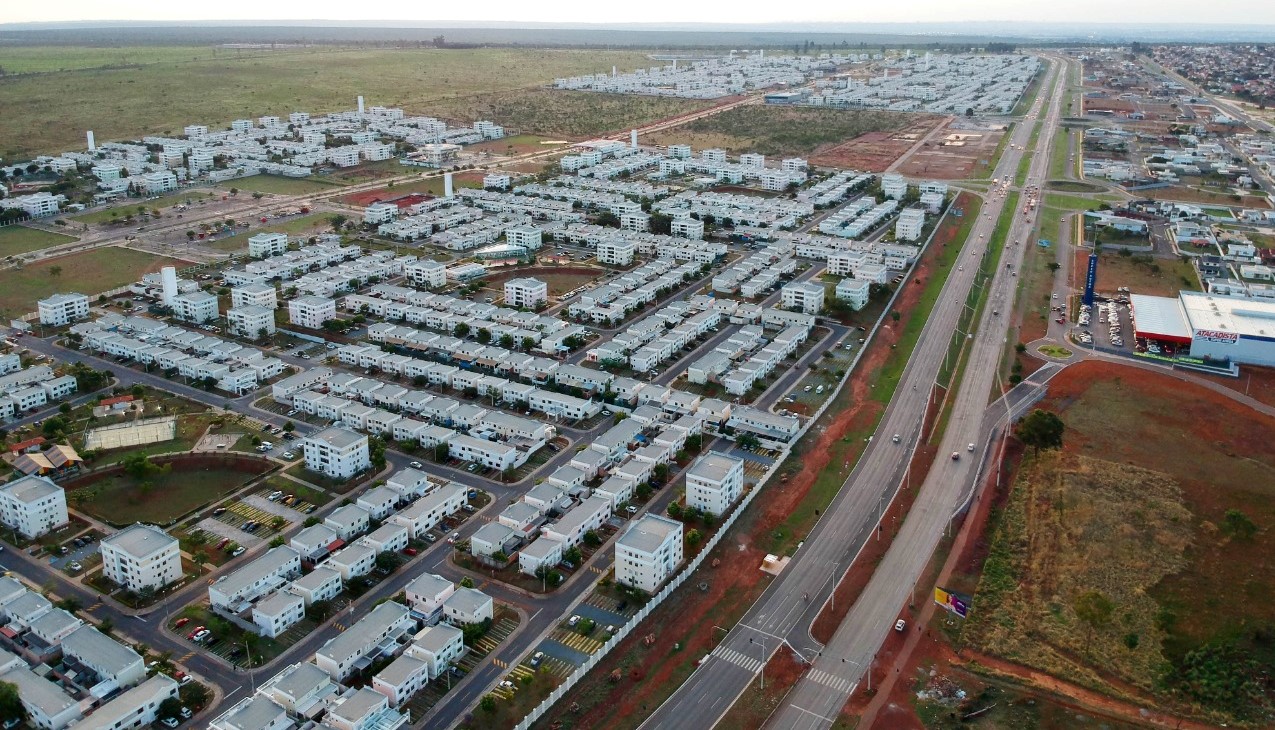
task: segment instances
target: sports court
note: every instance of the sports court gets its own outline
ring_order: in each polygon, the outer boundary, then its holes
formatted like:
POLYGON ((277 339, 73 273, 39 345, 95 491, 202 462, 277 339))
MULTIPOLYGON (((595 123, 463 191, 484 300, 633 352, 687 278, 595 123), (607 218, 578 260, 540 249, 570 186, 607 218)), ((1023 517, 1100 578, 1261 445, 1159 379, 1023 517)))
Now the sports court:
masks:
POLYGON ((176 416, 167 416, 93 429, 86 434, 85 449, 109 450, 144 445, 174 439, 176 434, 176 416))

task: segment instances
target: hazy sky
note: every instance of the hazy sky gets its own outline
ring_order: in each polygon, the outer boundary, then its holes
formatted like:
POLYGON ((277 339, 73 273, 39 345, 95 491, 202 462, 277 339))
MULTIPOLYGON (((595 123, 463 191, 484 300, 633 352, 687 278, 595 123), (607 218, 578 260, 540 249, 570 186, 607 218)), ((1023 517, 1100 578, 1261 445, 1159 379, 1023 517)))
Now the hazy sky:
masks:
POLYGON ((215 2, 174 2, 170 0, 132 0, 123 3, 98 0, 59 0, 47 2, 0 1, 0 22, 99 20, 226 20, 238 19, 347 20, 479 21, 483 20, 616 23, 637 22, 691 23, 846 22, 902 22, 1007 21, 1135 23, 1139 22, 1275 24, 1275 3, 1270 0, 1215 0, 1203 3, 1193 0, 1071 0, 1048 2, 1037 0, 898 0, 883 2, 817 0, 794 3, 754 0, 744 2, 717 0, 642 0, 635 2, 599 2, 595 0, 551 0, 542 3, 523 0, 489 0, 482 4, 471 3, 389 0, 369 5, 341 0, 219 0, 215 2))

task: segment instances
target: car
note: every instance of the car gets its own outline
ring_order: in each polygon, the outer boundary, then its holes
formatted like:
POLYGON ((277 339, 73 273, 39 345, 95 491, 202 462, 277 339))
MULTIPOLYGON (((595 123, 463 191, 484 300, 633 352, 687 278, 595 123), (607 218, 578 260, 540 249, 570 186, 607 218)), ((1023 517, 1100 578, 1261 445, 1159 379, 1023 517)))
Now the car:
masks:
POLYGON ((538 668, 543 661, 544 655, 542 651, 537 651, 532 657, 529 661, 529 665, 533 668, 538 668))
POLYGON ((282 453, 282 458, 289 460, 295 459, 296 455, 290 451, 286 451, 282 453))
POLYGON ((574 563, 570 561, 564 560, 560 562, 560 566, 568 570, 572 570, 576 567, 574 563))
POLYGON ((192 717, 193 713, 188 707, 182 706, 179 712, 183 719, 188 719, 192 717))
POLYGON ((174 628, 180 628, 184 626, 189 623, 190 619, 187 617, 182 617, 177 620, 174 624, 174 628))
POLYGON ((581 621, 581 617, 578 615, 572 615, 567 622, 569 627, 574 627, 581 621))
POLYGON ((813 386, 808 385, 803 388, 803 392, 809 392, 812 390, 813 386))
POLYGON ((436 542, 438 538, 437 536, 431 533, 426 533, 424 538, 427 542, 432 543, 436 542))
POLYGON ((952 452, 951 457, 952 461, 958 461, 960 457, 959 452, 952 452))
POLYGON ((411 556, 415 556, 418 554, 418 550, 415 548, 409 547, 402 550, 405 555, 411 556))
POLYGON ((825 388, 822 384, 815 389, 816 394, 822 394, 825 388))
POLYGON ((898 619, 896 622, 894 627, 896 632, 903 632, 906 627, 906 621, 903 619, 898 619))
POLYGON ((237 557, 243 554, 246 550, 246 548, 242 546, 239 546, 231 553, 231 557, 237 557))
POLYGON ((901 435, 897 433, 895 433, 892 437, 892 442, 897 444, 901 442, 901 435))
POLYGON ((162 725, 169 728, 175 728, 179 727, 180 723, 178 720, 172 717, 166 717, 160 720, 162 725))
POLYGON ((472 513, 476 512, 476 508, 470 504, 466 504, 461 507, 465 512, 472 513))
POLYGON ((448 542, 451 544, 455 544, 460 538, 460 532, 453 532, 448 538, 448 542))
POLYGON ((299 412, 297 409, 293 409, 288 411, 286 415, 289 417, 291 417, 295 415, 299 412))
POLYGON ((78 572, 78 571, 82 570, 82 566, 79 562, 75 561, 71 561, 67 566, 70 570, 78 572))
POLYGON ((416 469, 421 469, 423 465, 418 461, 413 461, 409 463, 409 467, 416 469))
POLYGON ((638 507, 634 505, 628 505, 626 508, 626 512, 631 515, 634 514, 638 511, 638 507))
POLYGON ((179 681, 179 685, 183 686, 188 684, 193 681, 193 678, 188 675, 182 677, 179 681))
POLYGON ((1058 298, 1058 294, 1057 293, 1053 293, 1051 296, 1052 299, 1056 299, 1058 298))
POLYGON ((976 447, 977 446, 973 443, 969 443, 967 446, 967 450, 970 452, 974 452, 976 447))
POLYGON ((476 471, 479 465, 476 463, 471 463, 467 466, 466 470, 471 473, 476 471))

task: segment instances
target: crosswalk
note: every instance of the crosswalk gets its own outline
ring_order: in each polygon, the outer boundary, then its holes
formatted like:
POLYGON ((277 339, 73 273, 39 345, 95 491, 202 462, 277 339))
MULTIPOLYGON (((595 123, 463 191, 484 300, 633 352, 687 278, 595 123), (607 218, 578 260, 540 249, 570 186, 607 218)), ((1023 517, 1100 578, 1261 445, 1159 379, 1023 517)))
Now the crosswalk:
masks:
POLYGON ((186 654, 180 657, 176 663, 183 664, 187 662, 198 653, 195 651, 191 651, 186 654))
POLYGON ((807 675, 808 678, 817 683, 844 693, 853 690, 855 685, 849 680, 842 678, 820 669, 812 669, 807 675))
POLYGON ((718 646, 712 653, 712 655, 730 662, 752 673, 758 672, 763 664, 760 659, 753 657, 749 657, 735 650, 722 646, 718 646))
POLYGON ((594 573, 600 575, 604 575, 608 572, 606 568, 601 568, 595 565, 590 565, 589 570, 594 573))

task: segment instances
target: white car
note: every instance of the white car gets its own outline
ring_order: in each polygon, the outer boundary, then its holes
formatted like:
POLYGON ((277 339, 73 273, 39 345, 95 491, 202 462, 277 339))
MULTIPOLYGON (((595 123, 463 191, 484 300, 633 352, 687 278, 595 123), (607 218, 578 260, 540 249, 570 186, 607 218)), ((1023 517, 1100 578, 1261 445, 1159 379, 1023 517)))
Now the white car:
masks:
POLYGON ((906 621, 903 619, 898 619, 896 622, 894 627, 897 632, 903 632, 906 627, 906 621))
POLYGON ((410 467, 414 469, 419 469, 423 466, 421 462, 417 461, 413 461, 409 463, 410 467))

